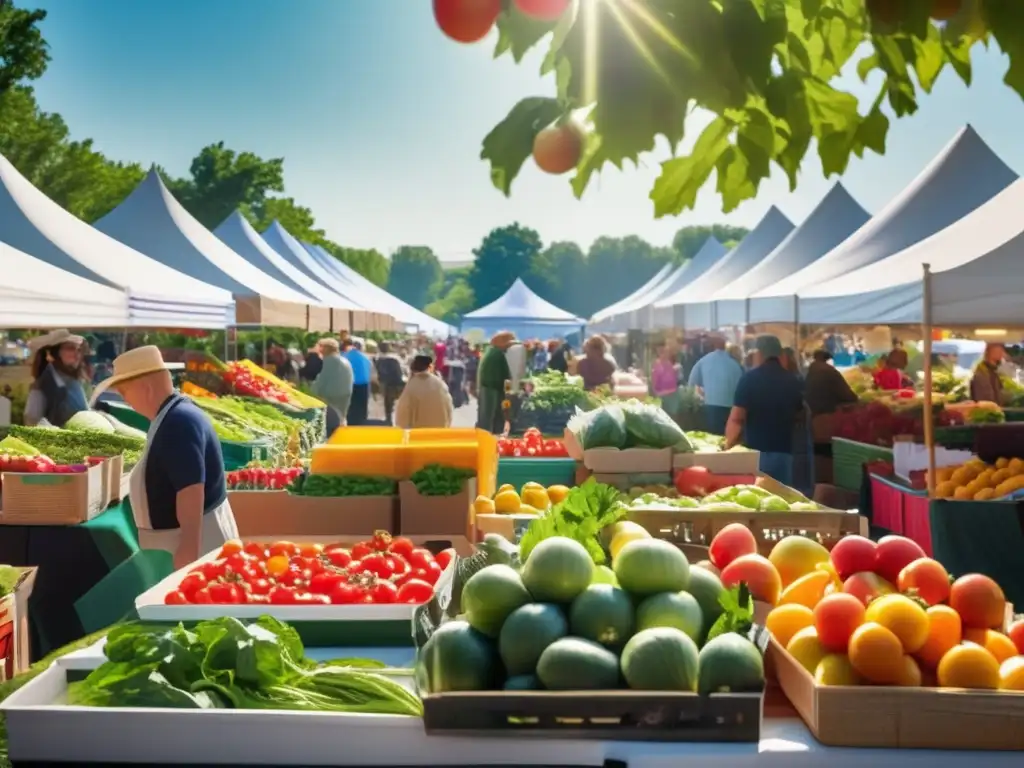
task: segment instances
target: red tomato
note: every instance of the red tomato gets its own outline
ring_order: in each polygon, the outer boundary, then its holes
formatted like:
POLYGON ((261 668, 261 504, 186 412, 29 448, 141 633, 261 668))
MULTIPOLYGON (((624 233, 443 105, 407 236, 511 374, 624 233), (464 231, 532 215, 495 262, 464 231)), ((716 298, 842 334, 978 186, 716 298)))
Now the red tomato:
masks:
POLYGON ((214 581, 223 576, 225 571, 225 566, 223 561, 214 561, 212 562, 205 563, 199 568, 199 572, 203 574, 207 581, 214 581))
POLYGON ((266 547, 264 544, 255 542, 249 542, 244 545, 243 551, 248 554, 258 558, 264 561, 269 555, 266 547))
POLYGON ((327 550, 325 554, 330 563, 335 566, 341 568, 347 567, 352 561, 352 556, 348 550, 341 548, 327 550))
POLYGON ((237 585, 228 583, 218 582, 210 585, 208 589, 212 602, 216 604, 236 604, 240 602, 242 597, 241 590, 237 585))
POLYGON ((425 569, 426 573, 426 577, 424 580, 431 584, 436 584, 442 573, 442 569, 437 562, 431 561, 425 569))
POLYGON ((233 539, 225 542, 219 554, 218 558, 225 558, 243 551, 243 543, 237 539, 233 539))
POLYGON ((279 586, 275 586, 270 591, 268 596, 271 604, 280 605, 295 605, 295 591, 287 587, 279 586))
POLYGON ((435 561, 442 571, 446 569, 450 563, 456 556, 456 551, 452 548, 448 548, 438 553, 435 557, 435 561))
POLYGON ((424 581, 413 579, 405 583, 398 589, 397 598, 397 602, 404 603, 419 604, 427 602, 432 598, 434 591, 432 585, 424 581))
POLYGON ((241 552, 237 552, 227 557, 225 561, 225 570, 229 569, 235 573, 242 573, 252 560, 251 556, 241 552))
POLYGON ((196 604, 211 604, 213 601, 210 593, 208 589, 204 587, 204 588, 198 590, 192 597, 192 602, 196 604))
POLYGON ((268 549, 269 556, 282 555, 287 557, 291 557, 299 554, 299 547, 295 543, 288 541, 279 541, 272 544, 268 549))
POLYGON ((389 547, 389 551, 393 554, 398 555, 406 559, 415 548, 415 544, 409 539, 405 537, 397 537, 392 540, 389 547))
POLYGON ((165 597, 164 604, 169 605, 179 605, 188 604, 189 600, 187 596, 180 590, 176 590, 168 593, 165 597))
POLYGON ((429 563, 434 563, 434 556, 430 551, 424 548, 415 548, 406 559, 409 564, 412 568, 427 568, 429 563))
POLYGON ((367 601, 376 604, 385 604, 397 602, 398 590, 392 582, 388 581, 378 581, 375 585, 370 588, 367 595, 367 601))
POLYGON ((484 38, 494 25, 501 11, 501 0, 433 0, 433 11, 437 25, 447 37, 461 43, 474 43, 484 38))
POLYGON ((252 604, 269 604, 270 602, 269 597, 264 594, 249 594, 247 603, 252 604))
POLYGON ((360 542, 352 546, 350 553, 353 560, 359 560, 374 551, 369 542, 360 542))
POLYGON ((319 594, 303 593, 297 593, 295 596, 295 605, 329 605, 331 602, 328 596, 319 594))
POLYGON ((540 21, 551 22, 558 21, 570 6, 572 0, 514 0, 515 7, 524 15, 540 21))
POLYGON ((310 581, 309 589, 311 593, 325 595, 329 595, 340 582, 342 578, 341 574, 334 572, 322 572, 313 575, 310 581))
POLYGON ((353 604, 359 602, 362 596, 361 591, 357 586, 346 582, 341 582, 335 586, 330 595, 330 602, 334 604, 353 604))
POLYGON ((268 595, 273 587, 273 584, 268 580, 263 578, 259 578, 249 582, 252 595, 257 596, 264 596, 268 595))
POLYGON ((382 578, 388 578, 393 575, 394 560, 381 554, 370 554, 361 559, 358 563, 352 563, 351 570, 358 572, 367 572, 382 578))
POLYGON ((207 578, 200 572, 193 572, 183 578, 179 585, 178 590, 185 595, 191 597, 197 591, 207 586, 207 578))

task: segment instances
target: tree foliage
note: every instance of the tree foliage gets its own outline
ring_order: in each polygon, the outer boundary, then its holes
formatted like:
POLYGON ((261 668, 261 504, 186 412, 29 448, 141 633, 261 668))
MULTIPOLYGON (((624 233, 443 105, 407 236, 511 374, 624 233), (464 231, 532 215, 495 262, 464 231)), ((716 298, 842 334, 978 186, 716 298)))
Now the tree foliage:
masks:
POLYGON ((37 79, 43 74, 49 61, 48 47, 38 26, 46 17, 46 10, 29 10, 15 7, 11 0, 0 0, 0 96, 22 81, 37 79))
POLYGON ((542 250, 541 236, 534 230, 515 223, 508 226, 497 228, 488 233, 479 247, 474 250, 475 259, 468 281, 478 307, 488 304, 501 296, 513 284, 516 279, 529 274, 533 260, 542 250))
POLYGON ((749 232, 748 228, 719 224, 712 225, 701 225, 684 227, 677 232, 673 240, 673 248, 680 261, 686 261, 694 257, 709 237, 713 237, 723 244, 731 247, 743 239, 749 232))
POLYGON ((570 185, 580 198, 594 174, 609 164, 620 168, 652 150, 661 135, 676 153, 685 136, 687 118, 698 110, 712 117, 688 151, 664 162, 650 194, 656 216, 674 215, 694 206, 698 192, 714 175, 724 212, 755 196, 774 165, 786 173, 792 190, 797 187, 798 171, 813 143, 825 176, 844 173, 851 156, 885 152, 890 117, 910 116, 947 65, 968 85, 972 76, 970 50, 976 43, 994 40, 1011 59, 1004 82, 1019 94, 1024 94, 1024 3, 1014 0, 627 0, 576 3, 556 22, 541 22, 521 15, 514 0, 506 0, 498 20, 499 39, 494 56, 510 55, 519 62, 527 51, 545 40, 547 47, 541 74, 554 74, 556 96, 524 98, 484 140, 481 157, 490 162, 492 183, 505 194, 532 151, 534 137, 546 127, 584 109, 588 133, 570 185), (880 73, 878 94, 863 111, 856 97, 836 86, 840 74, 854 67, 863 80, 880 73))
POLYGON ((422 308, 436 299, 443 282, 443 271, 440 261, 432 249, 426 246, 414 246, 406 245, 397 249, 391 256, 387 290, 393 295, 414 306, 422 308))

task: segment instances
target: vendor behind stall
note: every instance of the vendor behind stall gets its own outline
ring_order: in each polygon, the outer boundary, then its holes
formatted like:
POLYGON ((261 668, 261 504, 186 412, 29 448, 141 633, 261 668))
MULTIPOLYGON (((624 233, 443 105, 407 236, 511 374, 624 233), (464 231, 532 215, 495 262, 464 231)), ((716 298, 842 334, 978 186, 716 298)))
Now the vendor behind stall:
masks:
POLYGON ((175 392, 169 371, 182 366, 164 362, 157 346, 143 346, 124 353, 114 360, 112 376, 97 386, 94 400, 105 389, 114 388, 132 408, 150 420, 145 449, 131 476, 129 496, 137 528, 140 548, 166 551, 172 554, 175 569, 181 569, 239 535, 228 499, 220 443, 208 416, 187 398, 175 392))
POLYGON ((983 359, 979 362, 971 379, 970 386, 970 395, 972 400, 992 402, 1000 406, 1004 405, 1003 384, 999 369, 1005 357, 1005 347, 999 343, 988 343, 985 347, 983 359))
POLYGON ((63 427, 69 419, 77 413, 89 409, 85 387, 90 378, 87 362, 83 354, 84 338, 63 329, 50 332, 29 341, 29 348, 33 354, 31 374, 33 379, 25 407, 24 424, 34 426, 44 419, 55 427, 63 427))

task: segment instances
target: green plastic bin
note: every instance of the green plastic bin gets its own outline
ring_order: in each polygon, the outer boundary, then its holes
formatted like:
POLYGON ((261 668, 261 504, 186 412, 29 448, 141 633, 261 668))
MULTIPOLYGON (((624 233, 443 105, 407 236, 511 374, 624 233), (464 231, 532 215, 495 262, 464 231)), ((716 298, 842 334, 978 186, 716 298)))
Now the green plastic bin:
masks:
POLYGON ((875 461, 893 461, 893 452, 891 448, 866 444, 842 438, 834 438, 832 440, 833 462, 833 484, 837 487, 852 491, 860 491, 863 474, 863 466, 867 463, 875 461))
POLYGON ((110 414, 126 425, 147 433, 150 425, 150 420, 143 415, 139 413, 125 403, 109 401, 104 401, 104 405, 110 414))
POLYGON ((498 485, 510 484, 518 489, 528 482, 536 482, 547 488, 553 485, 564 485, 570 487, 575 486, 576 461, 570 458, 499 458, 497 481, 498 485))
POLYGON ((220 440, 225 470, 230 471, 241 468, 253 461, 265 460, 271 458, 271 444, 267 442, 236 442, 220 440))

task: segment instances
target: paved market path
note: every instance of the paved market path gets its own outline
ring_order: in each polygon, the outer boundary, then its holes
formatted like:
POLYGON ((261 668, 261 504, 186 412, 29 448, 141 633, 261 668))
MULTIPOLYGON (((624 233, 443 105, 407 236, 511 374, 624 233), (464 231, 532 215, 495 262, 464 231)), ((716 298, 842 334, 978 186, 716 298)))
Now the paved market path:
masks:
MULTIPOLYGON (((455 410, 453 417, 452 428, 470 428, 475 427, 477 418, 477 400, 471 399, 469 403, 455 410)), ((384 417, 383 400, 380 398, 375 398, 371 400, 369 411, 369 418, 381 421, 384 417)))

